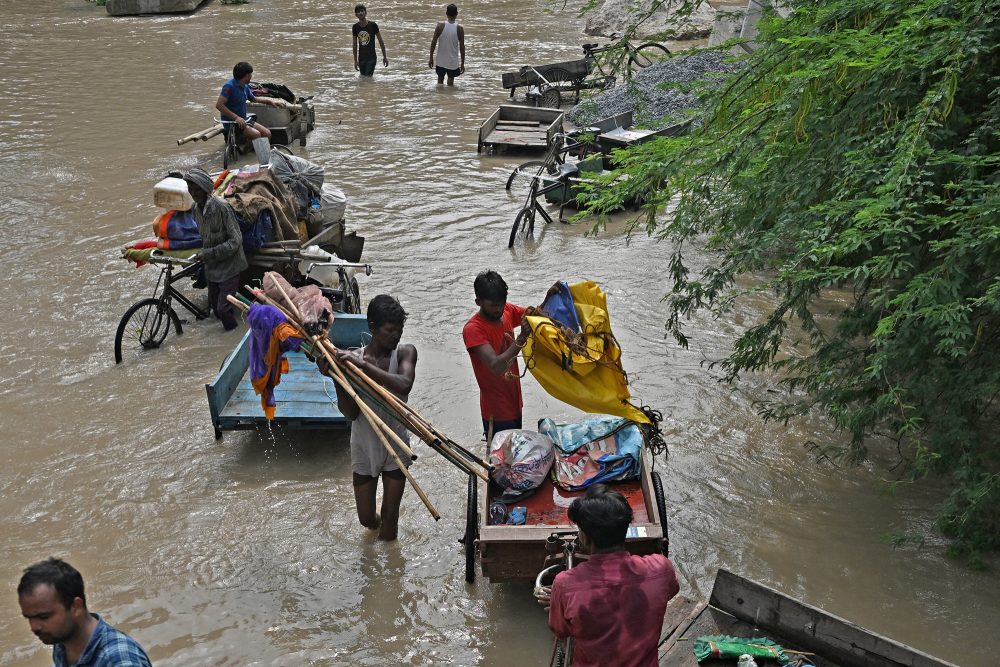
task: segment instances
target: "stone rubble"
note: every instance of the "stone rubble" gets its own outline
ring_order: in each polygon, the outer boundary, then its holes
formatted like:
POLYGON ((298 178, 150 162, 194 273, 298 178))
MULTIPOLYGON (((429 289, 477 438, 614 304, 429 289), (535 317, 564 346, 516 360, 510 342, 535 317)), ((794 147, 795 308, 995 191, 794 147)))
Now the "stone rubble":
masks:
POLYGON ((741 67, 738 62, 732 62, 729 56, 716 52, 700 52, 688 56, 680 54, 639 71, 630 84, 619 80, 615 88, 595 94, 576 105, 568 112, 567 117, 575 126, 582 127, 598 120, 632 110, 635 123, 656 129, 687 119, 700 104, 695 94, 674 88, 666 89, 659 88, 659 84, 668 83, 689 84, 697 82, 718 82, 741 67))

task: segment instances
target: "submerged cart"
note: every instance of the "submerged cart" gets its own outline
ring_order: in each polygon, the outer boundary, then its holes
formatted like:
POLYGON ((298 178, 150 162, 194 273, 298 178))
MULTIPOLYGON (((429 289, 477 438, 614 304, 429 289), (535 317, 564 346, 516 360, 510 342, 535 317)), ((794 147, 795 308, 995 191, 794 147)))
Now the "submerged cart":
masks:
MULTIPOLYGON (((472 583, 475 578, 475 553, 479 554, 482 573, 491 583, 510 581, 533 581, 544 566, 549 552, 545 545, 553 533, 576 533, 576 528, 568 519, 568 507, 576 497, 582 496, 586 491, 566 491, 555 485, 549 476, 531 496, 515 503, 528 509, 525 525, 488 525, 488 508, 503 491, 491 481, 480 494, 476 477, 470 477, 468 488, 466 531, 464 540, 466 547, 466 581, 472 583)), ((626 545, 629 552, 638 555, 667 553, 669 544, 665 503, 661 476, 652 469, 652 456, 644 449, 642 453, 639 478, 631 481, 614 483, 613 487, 627 499, 633 510, 634 518, 628 530, 626 545)))

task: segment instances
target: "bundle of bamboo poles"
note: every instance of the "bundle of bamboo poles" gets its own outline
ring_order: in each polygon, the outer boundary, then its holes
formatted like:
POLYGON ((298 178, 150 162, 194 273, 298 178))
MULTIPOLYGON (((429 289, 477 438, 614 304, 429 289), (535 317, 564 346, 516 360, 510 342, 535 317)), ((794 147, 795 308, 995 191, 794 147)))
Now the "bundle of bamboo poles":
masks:
MULTIPOLYGON (((373 380, 350 361, 340 365, 335 356, 337 349, 326 335, 314 336, 307 332, 298 309, 279 284, 275 283, 284 303, 279 303, 260 290, 247 288, 260 302, 277 308, 309 343, 307 351, 317 358, 323 357, 330 366, 332 379, 357 403, 363 417, 369 422, 380 441, 412 486, 435 520, 439 519, 440 515, 402 461, 390 440, 412 461, 417 457, 410 447, 379 416, 361 396, 359 392, 380 405, 410 431, 416 435, 441 456, 467 474, 475 475, 488 483, 489 464, 439 431, 433 424, 399 398, 373 380)), ((249 304, 231 295, 228 300, 243 312, 249 311, 249 304)))
POLYGON ((206 141, 209 139, 222 133, 223 130, 222 125, 218 124, 187 136, 177 140, 177 145, 181 145, 187 142, 201 140, 206 141))

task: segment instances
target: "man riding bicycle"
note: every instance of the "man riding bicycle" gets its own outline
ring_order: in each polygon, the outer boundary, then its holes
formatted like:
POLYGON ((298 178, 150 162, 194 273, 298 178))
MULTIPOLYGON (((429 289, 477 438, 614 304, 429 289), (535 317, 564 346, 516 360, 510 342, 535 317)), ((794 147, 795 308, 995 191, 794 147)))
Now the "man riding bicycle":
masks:
POLYGON ((238 62, 233 69, 233 77, 224 84, 216 103, 215 108, 220 112, 225 134, 228 138, 229 128, 235 125, 246 139, 250 142, 261 137, 271 138, 271 133, 265 126, 257 121, 251 125, 247 123, 247 101, 252 101, 275 107, 280 106, 269 98, 257 98, 253 93, 248 85, 252 77, 253 69, 248 62, 238 62))

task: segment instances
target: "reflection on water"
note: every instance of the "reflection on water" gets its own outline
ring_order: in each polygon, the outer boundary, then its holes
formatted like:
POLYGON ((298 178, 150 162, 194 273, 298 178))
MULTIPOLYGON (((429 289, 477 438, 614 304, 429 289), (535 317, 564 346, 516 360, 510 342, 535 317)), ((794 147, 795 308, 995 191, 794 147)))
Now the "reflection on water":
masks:
MULTIPOLYGON (((918 553, 893 551, 878 539, 882 531, 927 529, 932 493, 879 497, 877 468, 846 471, 816 466, 800 442, 828 436, 828 424, 816 420, 785 429, 761 426, 752 403, 773 385, 773 377, 748 378, 737 390, 719 384, 700 362, 720 356, 737 328, 753 321, 764 305, 750 302, 729 321, 693 320, 695 348, 684 352, 663 338, 666 248, 642 237, 626 243, 619 224, 593 238, 584 226, 552 224, 512 252, 504 247, 519 202, 502 190, 517 157, 478 157, 476 127, 505 97, 498 75, 528 62, 572 60, 583 41, 576 18, 540 3, 495 0, 460 9, 468 37, 468 70, 453 89, 439 89, 425 59, 439 10, 394 0, 371 9, 386 41, 391 67, 360 83, 351 64, 350 10, 316 0, 257 0, 244 6, 209 3, 192 16, 111 19, 83 0, 2 4, 0 127, 0 255, 8 274, 7 307, 0 309, 4 446, 0 450, 0 485, 6 556, 0 575, 11 591, 22 566, 50 554, 66 556, 86 574, 91 606, 141 639, 155 662, 184 665, 539 664, 552 648, 542 615, 524 586, 463 582, 464 477, 423 446, 413 472, 444 517, 435 523, 411 491, 404 499, 399 542, 382 545, 356 523, 344 433, 239 432, 214 440, 203 388, 238 339, 215 323, 194 321, 143 362, 115 368, 111 354, 115 325, 129 303, 153 290, 155 270, 131 268, 115 254, 121 243, 146 236, 154 216, 150 186, 169 169, 220 165, 221 141, 176 145, 175 140, 212 123, 211 104, 236 60, 250 60, 258 80, 276 80, 317 100, 317 128, 301 154, 327 167, 327 179, 348 193, 348 223, 367 238, 365 258, 377 271, 361 285, 365 295, 388 292, 398 296, 411 315, 404 334, 421 356, 412 404, 460 443, 478 443, 477 394, 459 331, 473 310, 472 279, 477 271, 495 267, 509 282, 513 302, 536 303, 555 278, 595 280, 605 287, 636 398, 664 412, 670 459, 658 461, 670 507, 672 546, 686 595, 706 595, 719 565, 744 573, 867 626, 968 665, 987 664, 974 640, 993 628, 998 610, 996 575, 970 573, 941 557, 938 543, 918 553)), ((11 593, 0 601, 0 665, 44 665, 46 649, 29 634, 11 593)), ((525 379, 526 420, 579 417, 525 379)))

